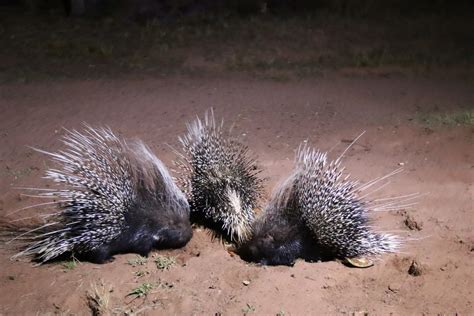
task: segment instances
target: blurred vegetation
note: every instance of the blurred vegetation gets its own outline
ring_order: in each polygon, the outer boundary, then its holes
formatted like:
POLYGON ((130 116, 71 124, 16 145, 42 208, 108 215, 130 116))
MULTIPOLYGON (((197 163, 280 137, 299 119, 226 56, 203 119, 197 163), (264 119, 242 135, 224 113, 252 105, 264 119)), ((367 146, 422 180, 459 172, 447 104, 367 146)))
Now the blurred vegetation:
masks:
POLYGON ((153 14, 137 17, 137 8, 132 8, 123 0, 109 8, 98 10, 92 16, 72 17, 66 15, 60 1, 42 0, 41 5, 33 0, 23 0, 23 3, 34 1, 25 7, 4 6, 0 12, 0 82, 21 82, 67 77, 92 77, 125 74, 151 75, 175 73, 200 73, 243 72, 258 76, 280 80, 317 75, 326 70, 351 68, 360 69, 388 68, 392 67, 424 72, 446 67, 454 67, 471 70, 474 62, 474 29, 472 5, 467 1, 456 2, 425 0, 416 2, 389 0, 382 2, 373 0, 357 1, 344 0, 300 1, 209 1, 207 5, 199 6, 200 1, 185 0, 170 2, 166 9, 152 8, 153 14))
POLYGON ((456 126, 474 126, 474 109, 467 109, 454 112, 446 113, 441 113, 437 112, 431 113, 423 113, 418 115, 418 121, 424 125, 425 127, 432 128, 443 126, 451 127, 456 126))

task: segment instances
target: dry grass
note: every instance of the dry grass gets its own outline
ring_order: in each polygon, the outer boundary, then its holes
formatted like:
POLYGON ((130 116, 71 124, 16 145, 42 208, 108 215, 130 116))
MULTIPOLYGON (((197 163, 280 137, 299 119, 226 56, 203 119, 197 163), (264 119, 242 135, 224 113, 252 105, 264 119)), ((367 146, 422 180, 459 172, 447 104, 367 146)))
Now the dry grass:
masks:
POLYGON ((100 281, 91 285, 91 289, 86 293, 87 304, 91 311, 92 315, 97 316, 110 314, 110 295, 113 291, 112 286, 106 284, 102 281, 100 281))

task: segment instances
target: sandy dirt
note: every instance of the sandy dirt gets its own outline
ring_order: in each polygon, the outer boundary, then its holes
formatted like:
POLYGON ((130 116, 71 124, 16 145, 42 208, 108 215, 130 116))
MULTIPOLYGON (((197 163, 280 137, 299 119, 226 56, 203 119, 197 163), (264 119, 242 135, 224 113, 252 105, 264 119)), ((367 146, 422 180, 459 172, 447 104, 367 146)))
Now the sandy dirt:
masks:
POLYGON ((212 107, 254 152, 265 170, 267 193, 290 172, 295 149, 303 140, 325 151, 333 148, 332 157, 338 157, 349 141, 365 130, 366 134, 348 153, 344 161, 353 177, 366 181, 389 172, 403 165, 405 169, 379 196, 394 196, 417 192, 424 194, 414 209, 373 214, 377 226, 384 230, 396 232, 407 240, 400 254, 384 255, 369 269, 352 269, 338 262, 311 263, 298 260, 294 267, 265 267, 249 264, 228 253, 221 243, 212 239, 205 229, 197 228, 191 241, 184 249, 154 252, 143 265, 130 265, 136 254, 117 255, 114 262, 100 265, 82 262, 70 270, 62 262, 35 267, 28 260, 12 261, 13 248, 0 248, 0 314, 90 314, 86 293, 102 283, 109 298, 107 310, 119 314, 135 312, 162 315, 240 315, 306 315, 310 314, 401 315, 472 314, 474 309, 474 210, 473 206, 474 152, 474 130, 472 125, 427 125, 420 122, 420 116, 434 112, 448 113, 471 110, 474 105, 473 79, 405 76, 388 77, 334 74, 298 81, 280 82, 237 76, 210 78, 179 76, 168 78, 51 81, 46 83, 0 85, 0 215, 12 220, 34 215, 39 210, 14 211, 39 201, 22 195, 14 187, 47 185, 41 177, 50 163, 44 155, 34 152, 28 145, 52 151, 60 148, 59 138, 64 132, 61 127, 80 128, 83 121, 95 126, 106 124, 125 137, 140 137, 169 167, 175 156, 167 145, 178 146, 177 137, 185 131, 185 123, 212 107), (177 263, 165 271, 157 270, 153 256, 160 255, 176 256, 177 263), (148 296, 136 298, 128 293, 143 283, 154 284, 148 296), (421 268, 419 276, 407 273, 414 260, 421 268))

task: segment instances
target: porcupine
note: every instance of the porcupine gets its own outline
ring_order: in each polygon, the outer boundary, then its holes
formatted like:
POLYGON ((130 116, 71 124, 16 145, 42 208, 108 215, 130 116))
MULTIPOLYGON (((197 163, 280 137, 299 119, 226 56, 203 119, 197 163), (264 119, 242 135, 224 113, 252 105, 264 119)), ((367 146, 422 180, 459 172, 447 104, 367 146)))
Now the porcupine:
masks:
POLYGON ((240 242, 249 237, 251 224, 254 219, 254 210, 257 206, 261 192, 263 179, 259 178, 260 170, 254 158, 250 157, 247 147, 223 131, 223 121, 217 125, 212 108, 205 113, 204 121, 198 118, 187 126, 187 134, 179 139, 183 149, 183 153, 177 163, 181 171, 180 181, 185 189, 191 206, 191 220, 211 228, 217 236, 222 237, 228 241, 240 242))
POLYGON ((29 231, 32 240, 25 249, 15 256, 30 255, 41 263, 69 254, 96 263, 103 263, 110 260, 114 254, 131 252, 146 256, 152 249, 175 248, 184 246, 192 236, 192 230, 189 218, 189 205, 184 195, 173 181, 165 166, 141 140, 126 140, 118 137, 108 128, 93 128, 86 125, 84 132, 68 131, 62 140, 67 149, 53 153, 35 149, 50 156, 55 163, 59 164, 61 168, 47 170, 45 177, 55 182, 58 188, 30 189, 38 192, 39 197, 54 198, 54 201, 37 205, 52 205, 60 210, 46 216, 48 220, 46 224, 29 231))
POLYGON ((236 250, 244 260, 271 265, 292 265, 298 257, 311 261, 318 260, 328 260, 334 258, 347 259, 368 256, 376 256, 384 253, 397 251, 400 245, 401 239, 395 235, 375 232, 370 224, 369 210, 384 210, 411 206, 410 201, 417 197, 416 194, 376 200, 365 200, 367 196, 378 189, 364 196, 360 193, 402 170, 398 169, 387 175, 362 184, 349 180, 349 176, 342 177, 344 169, 341 165, 341 157, 328 163, 327 154, 301 145, 296 156, 295 167, 292 173, 275 192, 271 200, 252 225, 252 236, 236 250))

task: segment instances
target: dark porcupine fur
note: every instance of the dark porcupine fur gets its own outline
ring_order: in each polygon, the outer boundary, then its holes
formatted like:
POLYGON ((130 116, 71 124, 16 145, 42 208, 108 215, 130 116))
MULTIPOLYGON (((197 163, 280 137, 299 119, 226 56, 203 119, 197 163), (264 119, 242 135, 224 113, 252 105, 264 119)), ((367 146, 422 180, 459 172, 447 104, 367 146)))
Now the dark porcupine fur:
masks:
POLYGON ((369 211, 393 209, 410 206, 409 201, 415 198, 417 194, 371 201, 363 199, 370 194, 360 195, 363 191, 401 170, 396 170, 390 174, 361 185, 357 182, 348 180, 349 176, 342 178, 344 169, 340 165, 340 158, 328 163, 327 154, 302 146, 297 154, 294 172, 276 191, 271 201, 253 224, 252 236, 236 250, 244 260, 271 265, 291 265, 299 257, 310 261, 337 258, 350 258, 366 256, 375 256, 388 252, 396 252, 400 244, 400 239, 395 235, 375 232, 370 224, 369 211))
POLYGON ((252 224, 252 235, 246 240, 238 246, 237 251, 241 258, 247 261, 255 262, 266 265, 285 265, 292 266, 297 258, 303 258, 310 261, 315 261, 321 259, 320 254, 314 252, 316 245, 308 229, 301 219, 300 211, 298 207, 294 189, 293 177, 290 177, 275 190, 270 201, 265 207, 263 211, 258 214, 255 220, 252 224))
POLYGON ((108 128, 95 129, 86 125, 84 132, 68 131, 62 140, 67 149, 54 153, 37 150, 52 157, 53 161, 59 165, 59 169, 49 169, 44 177, 57 183, 58 189, 31 189, 39 192, 39 196, 55 199, 50 204, 58 209, 54 213, 46 215, 47 223, 30 231, 30 242, 26 248, 15 256, 31 255, 41 263, 66 255, 70 255, 96 263, 102 263, 111 259, 114 254, 131 252, 146 255, 154 248, 176 248, 184 246, 193 236, 189 218, 189 206, 184 195, 174 183, 164 164, 156 157, 144 143, 138 140, 128 141, 119 138, 108 128))
POLYGON ((193 122, 187 125, 188 132, 185 136, 180 138, 184 153, 177 163, 181 171, 181 182, 188 196, 191 208, 191 220, 213 229, 216 235, 230 241, 239 242, 249 237, 251 224, 254 219, 254 210, 257 206, 262 188, 262 180, 257 176, 260 171, 254 159, 249 157, 247 147, 225 133, 221 124, 216 124, 213 111, 209 110, 205 115, 204 122, 198 118, 193 122))

